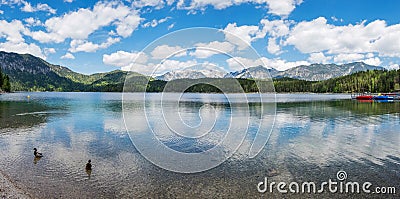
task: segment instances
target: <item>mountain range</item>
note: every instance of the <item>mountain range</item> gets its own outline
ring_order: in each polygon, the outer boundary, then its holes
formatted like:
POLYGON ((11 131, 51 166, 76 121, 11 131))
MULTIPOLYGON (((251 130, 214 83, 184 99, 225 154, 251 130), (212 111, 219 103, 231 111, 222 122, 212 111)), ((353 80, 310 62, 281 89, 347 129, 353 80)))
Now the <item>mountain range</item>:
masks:
POLYGON ((343 65, 331 64, 319 64, 303 65, 299 66, 283 71, 279 71, 273 68, 267 68, 260 66, 250 67, 242 70, 226 73, 221 72, 216 70, 214 71, 209 69, 207 70, 200 70, 184 69, 184 70, 168 72, 155 78, 160 80, 169 81, 177 79, 187 79, 210 78, 233 78, 256 79, 281 78, 285 77, 310 81, 319 81, 349 75, 358 72, 362 71, 375 70, 386 70, 382 67, 369 65, 362 62, 353 62, 355 63, 341 64, 343 65))
MULTIPOLYGON (((123 86, 127 72, 119 70, 103 73, 97 73, 89 75, 81 74, 73 71, 63 66, 51 64, 44 60, 29 54, 21 54, 4 52, 0 51, 0 69, 10 77, 12 90, 53 91, 122 91, 123 86)), ((386 70, 382 67, 374 66, 359 62, 339 65, 333 64, 320 64, 302 65, 283 71, 279 71, 273 68, 266 68, 262 66, 252 67, 237 71, 227 73, 218 68, 193 68, 193 67, 178 71, 172 71, 156 77, 150 77, 137 73, 129 73, 135 77, 150 80, 156 79, 165 81, 169 81, 179 79, 220 78, 266 79, 272 76, 274 78, 283 78, 285 77, 304 80, 315 81, 324 80, 347 75, 361 71, 374 70, 386 70)))

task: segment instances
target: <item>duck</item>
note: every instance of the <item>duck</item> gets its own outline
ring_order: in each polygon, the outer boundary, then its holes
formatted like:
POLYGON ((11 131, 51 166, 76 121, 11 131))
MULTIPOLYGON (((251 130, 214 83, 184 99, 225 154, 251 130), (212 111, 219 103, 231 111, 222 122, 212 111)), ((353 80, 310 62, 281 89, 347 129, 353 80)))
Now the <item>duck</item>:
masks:
POLYGON ((90 170, 91 172, 92 168, 91 161, 89 158, 87 165, 86 163, 86 167, 85 167, 87 171, 90 170))
POLYGON ((43 157, 42 153, 37 152, 37 148, 32 149, 34 150, 34 153, 35 157, 43 157))

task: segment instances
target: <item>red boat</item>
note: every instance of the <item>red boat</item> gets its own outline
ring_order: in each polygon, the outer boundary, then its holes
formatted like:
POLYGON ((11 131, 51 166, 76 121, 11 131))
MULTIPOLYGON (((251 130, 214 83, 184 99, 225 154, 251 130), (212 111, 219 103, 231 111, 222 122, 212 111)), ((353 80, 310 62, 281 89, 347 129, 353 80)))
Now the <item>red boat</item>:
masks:
POLYGON ((371 95, 359 95, 361 96, 357 96, 356 99, 359 100, 372 100, 373 98, 373 96, 371 95))

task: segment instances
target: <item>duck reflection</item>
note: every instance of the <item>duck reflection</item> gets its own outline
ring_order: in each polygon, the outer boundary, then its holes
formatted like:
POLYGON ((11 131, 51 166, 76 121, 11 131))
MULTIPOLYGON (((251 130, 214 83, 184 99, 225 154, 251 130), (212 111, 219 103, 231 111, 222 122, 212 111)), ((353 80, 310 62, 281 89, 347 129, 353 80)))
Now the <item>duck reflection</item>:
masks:
POLYGON ((37 162, 43 157, 40 156, 35 156, 33 162, 35 164, 39 163, 37 162))

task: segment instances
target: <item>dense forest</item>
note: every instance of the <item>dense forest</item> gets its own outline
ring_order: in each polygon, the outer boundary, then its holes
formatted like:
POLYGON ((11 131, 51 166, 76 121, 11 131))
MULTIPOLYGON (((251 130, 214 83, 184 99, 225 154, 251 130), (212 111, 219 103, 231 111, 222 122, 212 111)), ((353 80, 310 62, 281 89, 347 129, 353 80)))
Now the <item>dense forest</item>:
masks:
POLYGON ((371 70, 356 73, 351 75, 334 78, 322 81, 309 81, 292 79, 284 78, 275 80, 274 84, 276 92, 303 92, 326 93, 340 93, 363 92, 370 92, 374 93, 399 91, 400 89, 399 82, 400 84, 400 70, 383 71, 379 70, 371 70))
POLYGON ((3 92, 9 92, 11 91, 11 87, 10 82, 8 75, 2 73, 1 69, 0 71, 0 93, 3 92))
MULTIPOLYGON (((164 91, 175 92, 194 92, 201 93, 242 92, 241 88, 245 92, 259 92, 259 87, 263 93, 274 91, 279 93, 284 92, 302 92, 325 93, 341 93, 364 92, 370 92, 374 93, 400 91, 400 70, 393 70, 389 71, 385 70, 370 70, 349 75, 330 79, 322 81, 310 81, 288 78, 278 78, 273 81, 274 89, 270 81, 246 79, 220 78, 188 79, 180 79, 169 81, 156 80, 136 73, 129 74, 131 78, 128 80, 129 86, 125 87, 125 91, 130 92, 160 92, 164 91), (187 85, 194 85, 188 87, 187 85)), ((21 85, 19 90, 40 91, 80 91, 85 92, 89 91, 100 92, 122 92, 124 88, 124 84, 127 73, 120 71, 114 71, 93 79, 89 83, 84 82, 72 81, 68 78, 62 77, 52 77, 53 73, 45 75, 38 74, 43 81, 24 81, 23 87, 19 82, 11 82, 12 88, 17 88, 21 85)), ((2 73, 0 83, 2 91, 10 91, 10 78, 2 73)), ((26 77, 21 73, 18 77, 26 77)), ((24 79, 31 79, 27 77, 24 79)))

